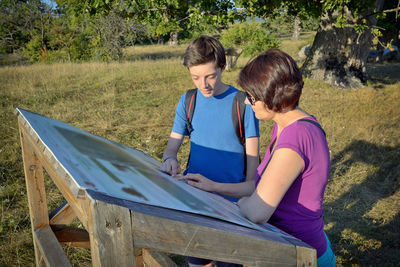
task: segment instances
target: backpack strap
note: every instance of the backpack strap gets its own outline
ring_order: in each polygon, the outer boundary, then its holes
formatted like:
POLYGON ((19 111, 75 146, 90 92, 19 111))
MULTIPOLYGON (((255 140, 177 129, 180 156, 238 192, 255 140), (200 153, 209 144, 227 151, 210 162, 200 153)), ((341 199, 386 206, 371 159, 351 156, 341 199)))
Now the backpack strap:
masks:
POLYGON ((302 119, 297 120, 299 121, 303 121, 311 123, 318 127, 323 133, 326 138, 326 134, 323 128, 322 128, 320 124, 314 121, 309 119, 304 118, 302 119))
POLYGON ((190 137, 192 130, 193 132, 192 124, 191 124, 193 116, 196 103, 196 101, 197 89, 191 89, 186 92, 185 103, 186 124, 187 129, 190 137))
POLYGON ((242 91, 238 91, 235 96, 232 105, 232 121, 234 129, 239 140, 242 145, 245 145, 245 130, 244 123, 245 111, 246 107, 244 102, 246 97, 246 93, 242 91))

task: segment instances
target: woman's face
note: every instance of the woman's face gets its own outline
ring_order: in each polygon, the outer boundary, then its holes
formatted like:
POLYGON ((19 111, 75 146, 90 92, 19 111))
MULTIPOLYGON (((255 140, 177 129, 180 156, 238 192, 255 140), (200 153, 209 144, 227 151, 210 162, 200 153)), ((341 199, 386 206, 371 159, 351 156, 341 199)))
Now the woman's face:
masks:
POLYGON ((275 112, 269 109, 265 103, 259 100, 256 100, 251 94, 247 93, 247 96, 245 100, 245 104, 247 104, 251 105, 257 119, 262 120, 272 120, 273 116, 274 116, 275 112))

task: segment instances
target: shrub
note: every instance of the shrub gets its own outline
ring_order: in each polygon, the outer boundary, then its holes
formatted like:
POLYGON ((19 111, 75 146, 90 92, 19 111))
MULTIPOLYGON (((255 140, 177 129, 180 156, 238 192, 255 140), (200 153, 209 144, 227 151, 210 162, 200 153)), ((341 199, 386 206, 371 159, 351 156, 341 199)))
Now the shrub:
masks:
POLYGON ((29 58, 30 61, 35 62, 39 60, 41 49, 43 45, 42 40, 40 36, 36 35, 27 43, 23 49, 23 55, 28 58, 29 58))
POLYGON ((261 52, 271 48, 279 48, 280 44, 279 40, 272 34, 267 31, 261 27, 259 23, 237 23, 232 27, 227 30, 225 34, 223 34, 221 38, 221 42, 225 48, 239 48, 243 49, 243 55, 248 56, 254 56, 261 52))

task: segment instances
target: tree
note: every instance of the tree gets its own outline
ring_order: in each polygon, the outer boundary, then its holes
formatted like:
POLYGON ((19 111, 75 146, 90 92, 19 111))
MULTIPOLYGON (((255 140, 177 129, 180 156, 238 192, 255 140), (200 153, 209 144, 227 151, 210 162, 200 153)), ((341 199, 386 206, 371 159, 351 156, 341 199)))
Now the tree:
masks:
POLYGON ((376 15, 383 12, 383 0, 372 0, 358 1, 354 0, 296 1, 274 1, 251 0, 247 1, 237 1, 237 4, 247 9, 248 15, 267 16, 272 8, 284 4, 294 10, 302 10, 310 16, 320 18, 319 27, 309 54, 302 67, 303 75, 327 82, 335 86, 346 88, 356 88, 361 86, 367 81, 366 62, 371 45, 377 21, 376 15))
POLYGON ((265 28, 261 27, 260 23, 253 22, 251 23, 237 23, 232 27, 227 30, 221 37, 221 42, 226 49, 227 55, 227 70, 228 70, 234 67, 238 58, 242 53, 246 56, 253 56, 257 54, 270 48, 278 48, 280 45, 279 41, 275 37, 275 36, 266 31, 265 28))
POLYGON ((39 47, 35 53, 39 54, 40 50, 47 40, 47 32, 51 18, 50 12, 50 8, 47 4, 43 3, 39 0, 29 1, 22 1, 12 0, 4 1, 0 1, 0 51, 4 53, 11 53, 19 50, 24 47, 29 41, 34 39, 35 44, 31 47, 39 47))
POLYGON ((93 16, 100 14, 104 17, 111 12, 113 8, 118 8, 123 17, 127 19, 131 19, 146 25, 151 29, 155 36, 169 36, 170 44, 177 44, 180 34, 186 34, 194 31, 196 32, 215 27, 229 23, 240 17, 233 10, 233 2, 229 0, 220 0, 216 1, 208 0, 201 1, 201 0, 186 1, 176 0, 154 0, 150 1, 146 0, 129 1, 117 0, 87 0, 83 1, 73 0, 58 0, 58 2, 63 2, 78 14, 85 12, 93 16))
MULTIPOLYGON (((398 15, 399 10, 395 12, 385 13, 380 14, 378 18, 377 27, 380 31, 378 37, 377 35, 379 41, 378 45, 378 49, 383 49, 389 44, 395 45, 400 47, 399 35, 400 33, 400 18, 398 15)), ((384 5, 384 10, 389 10, 397 5, 400 6, 400 1, 396 0, 385 0, 384 5)))

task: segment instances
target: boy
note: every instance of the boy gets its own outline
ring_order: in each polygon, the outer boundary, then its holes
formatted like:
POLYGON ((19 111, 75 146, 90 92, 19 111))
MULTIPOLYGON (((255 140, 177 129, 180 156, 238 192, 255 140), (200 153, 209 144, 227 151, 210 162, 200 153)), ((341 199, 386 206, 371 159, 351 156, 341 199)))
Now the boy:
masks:
MULTIPOLYGON (((250 195, 254 190, 254 174, 259 162, 258 155, 259 132, 258 123, 250 106, 246 105, 244 121, 245 133, 245 146, 241 144, 236 135, 232 120, 232 105, 237 89, 222 82, 221 77, 226 65, 225 51, 220 42, 214 38, 207 36, 201 36, 190 43, 186 51, 183 64, 188 68, 191 78, 197 89, 196 96, 196 103, 191 124, 193 130, 190 134, 191 146, 188 167, 184 174, 189 184, 204 190, 216 192, 233 201, 238 201, 234 196, 250 195)), ((161 170, 175 176, 181 172, 181 168, 177 158, 177 153, 185 135, 189 135, 186 123, 185 98, 186 93, 180 99, 176 111, 174 123, 167 146, 164 152, 161 170)), ((188 257, 189 266, 211 266, 212 261, 188 257)))

